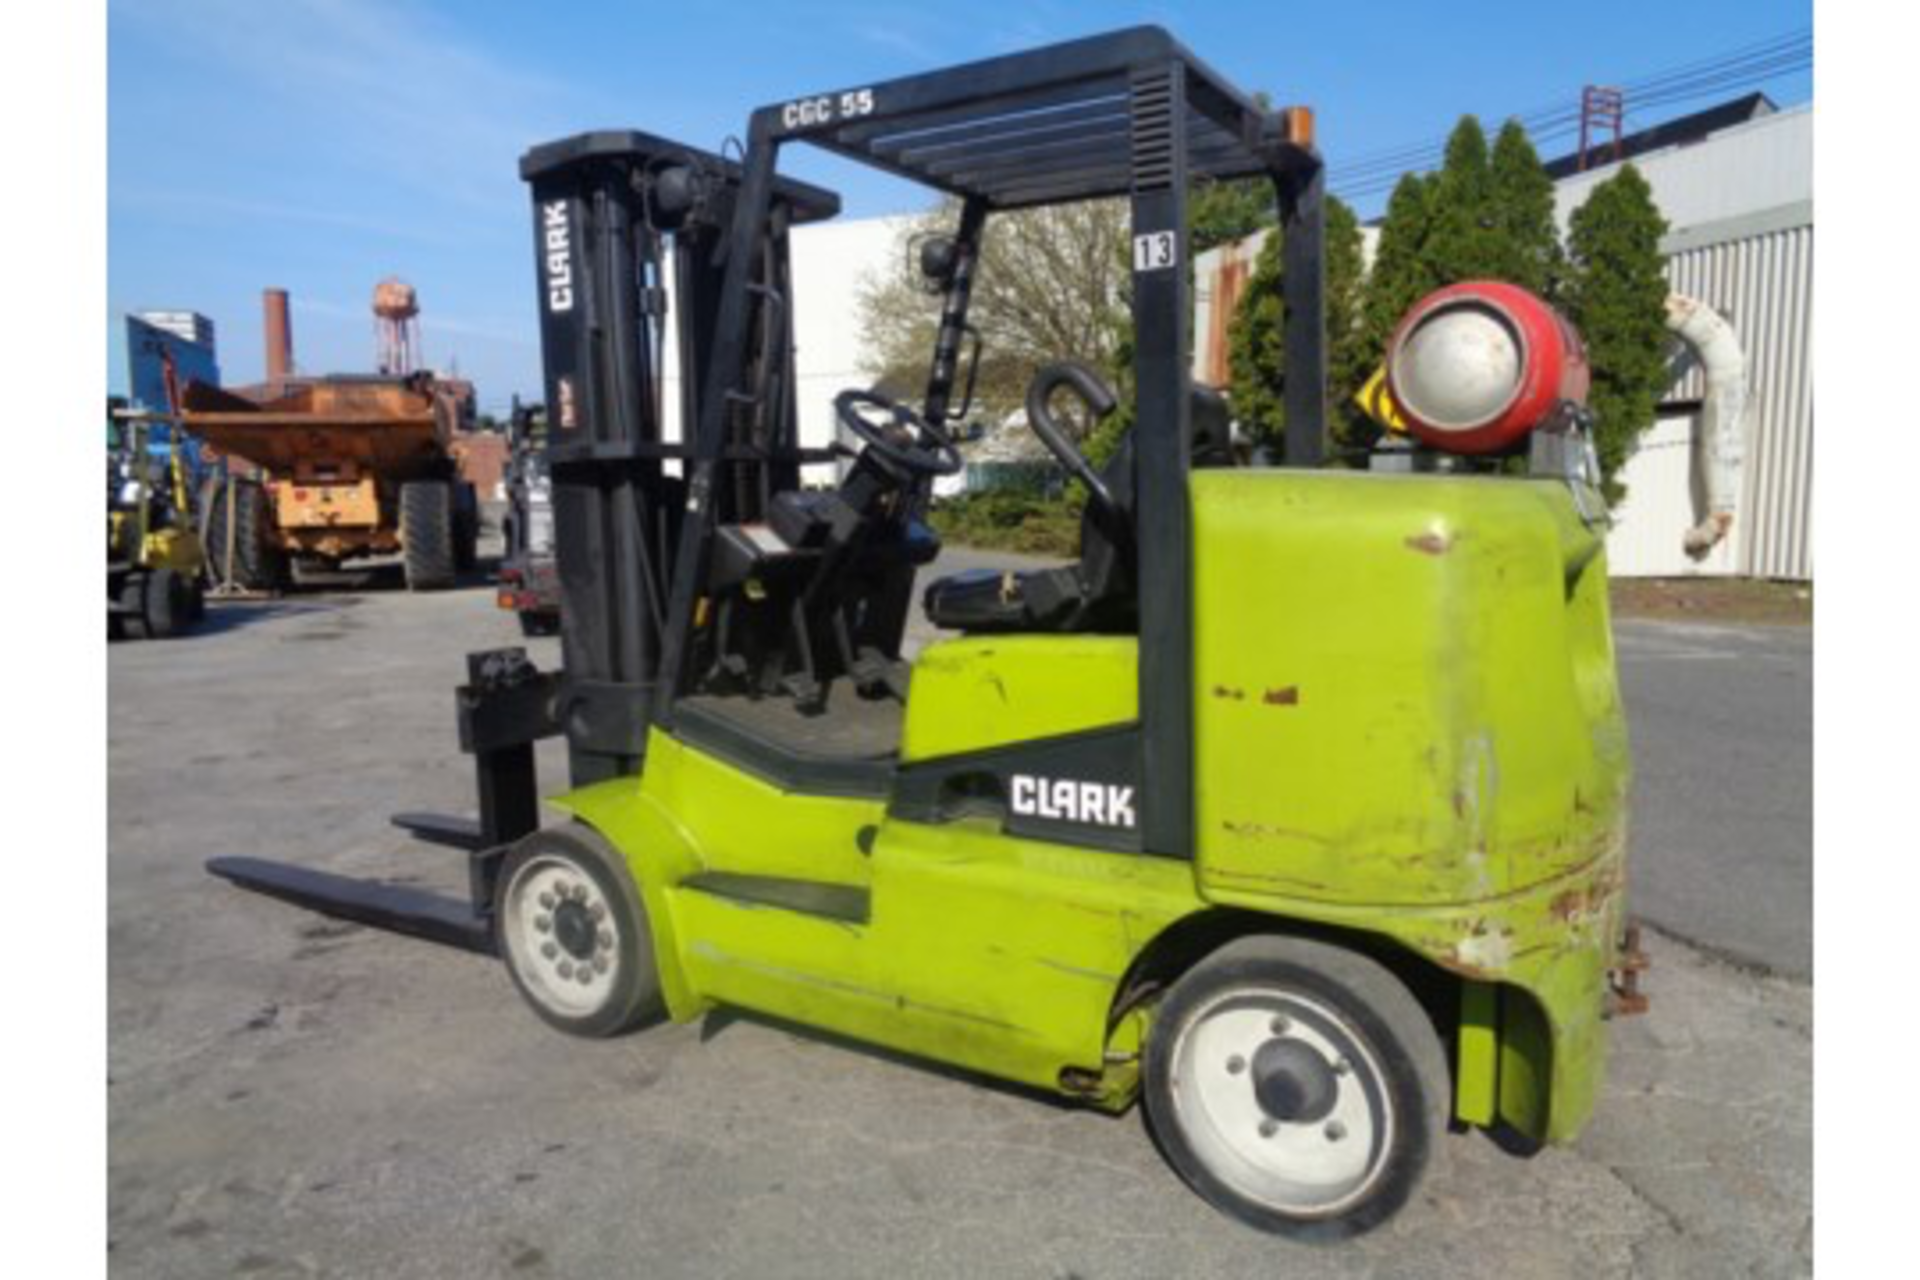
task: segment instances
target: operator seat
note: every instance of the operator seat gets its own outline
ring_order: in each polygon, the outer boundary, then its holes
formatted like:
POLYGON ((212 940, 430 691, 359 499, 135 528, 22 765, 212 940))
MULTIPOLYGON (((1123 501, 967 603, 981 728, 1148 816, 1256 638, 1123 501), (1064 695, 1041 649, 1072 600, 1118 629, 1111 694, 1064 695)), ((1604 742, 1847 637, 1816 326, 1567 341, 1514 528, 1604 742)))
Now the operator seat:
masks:
MULTIPOLYGON (((1111 518, 1090 500, 1082 515, 1079 561, 1065 566, 1027 571, 984 569, 944 576, 929 584, 924 596, 925 615, 936 627, 973 633, 1040 632, 1061 633, 1084 632, 1128 634, 1137 630, 1138 607, 1134 529, 1135 480, 1133 431, 1130 426, 1099 475, 1119 510, 1119 519, 1111 518)), ((1218 389, 1195 385, 1191 396, 1192 464, 1196 468, 1234 466, 1228 405, 1218 389)))

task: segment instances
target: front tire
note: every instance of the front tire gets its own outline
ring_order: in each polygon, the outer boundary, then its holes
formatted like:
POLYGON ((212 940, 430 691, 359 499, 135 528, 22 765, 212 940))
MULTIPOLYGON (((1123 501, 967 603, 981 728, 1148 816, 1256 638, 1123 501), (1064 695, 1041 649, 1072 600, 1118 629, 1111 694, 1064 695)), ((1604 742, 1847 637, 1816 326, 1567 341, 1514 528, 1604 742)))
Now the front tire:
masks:
POLYGON ((146 575, 141 604, 146 637, 157 639, 170 639, 182 633, 194 620, 193 593, 187 581, 172 569, 160 566, 146 575))
POLYGON ((120 585, 119 600, 123 610, 118 616, 120 638, 138 640, 148 638, 147 615, 147 575, 143 570, 126 573, 120 585))
POLYGON ((664 1010, 651 933, 641 900, 621 856, 591 829, 577 827, 536 832, 520 840, 508 855, 499 877, 494 916, 498 947, 515 986, 542 1019, 563 1032, 591 1039, 621 1035, 657 1018, 664 1010))
POLYGON ((1358 953, 1325 942, 1261 935, 1229 942, 1176 982, 1153 1020, 1144 1065, 1144 1098, 1150 1127, 1170 1163, 1200 1195, 1218 1208, 1258 1228, 1302 1240, 1331 1241, 1354 1237, 1386 1221, 1406 1202, 1441 1144, 1449 1107, 1449 1075, 1443 1049, 1429 1019, 1407 988, 1386 967, 1358 953))

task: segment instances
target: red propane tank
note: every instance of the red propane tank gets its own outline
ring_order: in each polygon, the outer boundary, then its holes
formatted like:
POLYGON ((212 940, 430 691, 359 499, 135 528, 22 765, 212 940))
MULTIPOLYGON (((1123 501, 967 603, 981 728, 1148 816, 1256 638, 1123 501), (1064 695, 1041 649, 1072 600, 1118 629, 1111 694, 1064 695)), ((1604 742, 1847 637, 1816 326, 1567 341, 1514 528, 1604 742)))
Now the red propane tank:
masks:
POLYGON ((1468 281, 1436 290, 1417 303, 1400 322, 1387 346, 1388 387, 1416 439, 1453 454, 1498 453, 1519 441, 1565 401, 1584 405, 1589 385, 1589 368, 1580 336, 1554 308, 1528 290, 1499 281, 1468 281))

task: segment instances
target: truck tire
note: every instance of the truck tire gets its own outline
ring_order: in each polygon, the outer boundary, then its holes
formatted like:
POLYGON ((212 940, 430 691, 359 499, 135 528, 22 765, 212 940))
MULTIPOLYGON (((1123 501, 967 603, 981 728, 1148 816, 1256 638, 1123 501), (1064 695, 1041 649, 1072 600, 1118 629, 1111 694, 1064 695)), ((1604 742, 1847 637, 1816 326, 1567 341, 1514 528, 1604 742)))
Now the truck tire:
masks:
POLYGON ((481 520, 477 491, 472 484, 462 482, 454 485, 454 557, 456 569, 461 572, 473 571, 478 562, 478 544, 481 520))
MULTIPOLYGON (((232 585, 248 591, 273 591, 283 588, 288 578, 288 560, 270 541, 271 528, 265 491, 257 482, 238 479, 233 486, 234 545, 232 559, 232 585)), ((207 577, 215 583, 225 583, 228 564, 228 484, 216 478, 208 483, 202 505, 201 539, 206 553, 207 577)))
POLYGON ((1150 1129, 1168 1160, 1187 1183, 1217 1208, 1257 1228, 1303 1240, 1332 1241, 1359 1235, 1389 1218, 1404 1204, 1439 1150, 1451 1101, 1447 1061, 1436 1031, 1418 1001, 1392 972, 1364 954, 1323 942, 1281 936, 1253 936, 1227 943, 1177 981, 1154 1016, 1145 1053, 1143 1093, 1150 1129))
POLYGON ((119 602, 124 610, 118 616, 121 637, 127 639, 145 639, 148 634, 145 609, 147 576, 145 572, 137 570, 126 574, 121 583, 119 591, 119 602))
POLYGON ((607 1038, 628 1032, 663 1015, 664 1007, 651 932, 642 900, 622 857, 598 833, 578 824, 568 828, 536 831, 513 845, 501 870, 493 909, 497 946, 516 988, 544 1021, 565 1033, 588 1038, 607 1038))
POLYGON ((193 624, 192 592, 184 577, 170 568, 159 567, 146 574, 141 604, 145 636, 154 639, 170 639, 182 633, 193 624))
POLYGON ((452 486, 444 481, 416 481, 403 484, 400 491, 400 531, 406 583, 411 591, 435 590, 451 587, 456 579, 455 535, 452 486))

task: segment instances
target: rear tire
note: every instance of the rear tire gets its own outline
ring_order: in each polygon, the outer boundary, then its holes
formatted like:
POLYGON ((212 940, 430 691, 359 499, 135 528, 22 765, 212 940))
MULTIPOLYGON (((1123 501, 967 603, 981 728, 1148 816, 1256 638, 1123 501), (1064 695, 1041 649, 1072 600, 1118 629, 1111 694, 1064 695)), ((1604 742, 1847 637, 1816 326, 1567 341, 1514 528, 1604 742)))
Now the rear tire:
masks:
POLYGON ((1386 1221, 1406 1202, 1440 1147, 1450 1106, 1449 1073, 1440 1040, 1419 1002, 1388 969, 1362 954, 1325 943, 1288 937, 1256 936, 1229 942, 1177 981, 1153 1020, 1145 1057, 1143 1094, 1151 1130, 1174 1169, 1212 1205, 1257 1228, 1303 1240, 1330 1241, 1354 1237, 1386 1221))
POLYGON ((565 1033, 588 1038, 606 1038, 626 1033, 658 1018, 664 1010, 653 941, 642 901, 620 854, 593 830, 577 825, 564 829, 535 831, 514 845, 501 869, 494 905, 494 928, 499 950, 516 988, 544 1021, 565 1033))
POLYGON ((468 483, 458 483, 454 486, 453 535, 454 562, 458 572, 472 571, 478 563, 478 544, 481 520, 476 488, 468 483))
MULTIPOLYGON (((232 585, 248 591, 272 591, 282 589, 289 577, 288 558, 271 544, 267 496, 261 485, 249 480, 236 480, 233 484, 234 522, 232 557, 232 585)), ((227 582, 228 552, 228 483, 217 478, 210 481, 204 493, 201 536, 206 558, 207 580, 218 583, 227 582)))
POLYGON ((456 578, 456 555, 452 486, 444 481, 416 481, 403 484, 400 490, 401 537, 406 585, 413 591, 445 589, 454 585, 456 578))

